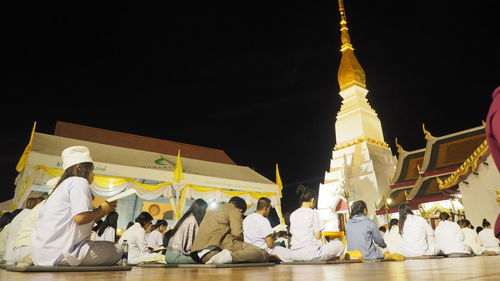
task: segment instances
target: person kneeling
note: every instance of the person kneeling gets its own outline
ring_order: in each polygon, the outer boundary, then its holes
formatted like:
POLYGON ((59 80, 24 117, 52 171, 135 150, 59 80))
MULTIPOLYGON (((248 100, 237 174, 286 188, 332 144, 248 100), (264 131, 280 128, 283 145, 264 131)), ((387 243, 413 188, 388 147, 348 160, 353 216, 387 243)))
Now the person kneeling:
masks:
POLYGON ((192 248, 191 257, 196 261, 209 264, 240 263, 250 262, 257 263, 266 262, 269 260, 269 256, 263 249, 248 243, 243 242, 243 229, 242 227, 243 215, 247 207, 245 202, 241 197, 234 196, 229 200, 228 204, 223 205, 214 210, 209 210, 203 219, 196 234, 192 248))

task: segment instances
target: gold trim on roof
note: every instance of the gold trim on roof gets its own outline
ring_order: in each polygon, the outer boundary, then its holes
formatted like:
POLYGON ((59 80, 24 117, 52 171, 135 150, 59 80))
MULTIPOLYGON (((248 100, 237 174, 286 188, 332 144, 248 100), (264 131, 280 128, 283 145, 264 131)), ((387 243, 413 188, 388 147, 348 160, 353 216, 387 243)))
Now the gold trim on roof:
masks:
POLYGON ((446 179, 442 180, 437 177, 436 178, 439 184, 440 190, 449 188, 457 184, 462 176, 466 174, 470 171, 475 171, 479 164, 479 160, 488 152, 489 148, 486 140, 484 140, 468 158, 464 161, 460 167, 456 170, 448 177, 446 179))
POLYGON ((363 136, 350 141, 335 145, 334 149, 333 150, 335 151, 351 146, 364 142, 366 142, 374 144, 385 148, 389 148, 389 145, 386 143, 382 141, 375 140, 371 138, 363 136))
POLYGON ((430 136, 431 137, 432 136, 430 132, 427 130, 426 131, 425 125, 426 124, 422 123, 422 129, 425 136, 425 139, 428 140, 430 136))

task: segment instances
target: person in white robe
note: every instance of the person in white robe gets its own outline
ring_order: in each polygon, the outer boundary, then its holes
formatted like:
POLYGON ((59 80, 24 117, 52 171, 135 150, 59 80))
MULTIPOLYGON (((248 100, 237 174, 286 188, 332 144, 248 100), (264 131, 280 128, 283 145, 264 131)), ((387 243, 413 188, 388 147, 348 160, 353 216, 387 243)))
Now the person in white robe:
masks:
POLYGON ((461 230, 464 235, 464 244, 470 247, 472 252, 476 255, 480 255, 483 254, 483 250, 481 246, 481 243, 479 239, 478 233, 473 229, 471 227, 470 221, 466 219, 464 219, 460 221, 459 225, 461 226, 461 230))
POLYGON ((155 229, 147 236, 147 240, 148 248, 155 249, 157 249, 163 246, 164 235, 165 233, 168 229, 168 222, 165 220, 158 220, 153 227, 155 229))
POLYGON ((404 204, 399 207, 399 219, 401 239, 400 246, 400 252, 403 256, 410 257, 432 255, 439 255, 440 250, 435 243, 434 236, 434 231, 424 218, 414 215, 408 204, 404 204))
POLYGON ((480 242, 485 254, 500 254, 500 240, 495 237, 493 229, 491 228, 491 224, 485 219, 483 219, 483 224, 482 222, 483 229, 478 234, 480 242))
POLYGON ((450 215, 446 212, 441 212, 439 216, 440 221, 435 230, 435 236, 437 245, 440 249, 442 253, 446 255, 453 254, 470 254, 472 249, 464 243, 465 237, 460 227, 457 223, 450 221, 450 215))
POLYGON ((281 261, 288 262, 292 261, 291 256, 291 250, 280 246, 274 246, 274 243, 277 237, 277 233, 274 232, 271 226, 269 219, 267 218, 271 209, 271 199, 264 197, 258 199, 256 211, 246 217, 243 221, 243 226, 244 242, 254 245, 266 251, 269 255, 278 257, 281 261))
POLYGON ((29 216, 33 208, 43 200, 42 198, 28 198, 26 204, 26 208, 21 211, 11 222, 11 227, 9 231, 7 240, 5 246, 5 254, 4 259, 6 264, 12 265, 17 264, 17 260, 19 260, 18 251, 14 251, 16 239, 19 235, 19 231, 22 223, 25 218, 29 216))
POLYGON ((389 253, 396 253, 400 254, 400 250, 401 236, 399 232, 399 225, 398 227, 399 220, 394 218, 390 220, 388 228, 384 236, 384 240, 387 246, 387 249, 389 253))
POLYGON ((147 246, 146 230, 151 224, 153 217, 147 212, 141 212, 135 220, 135 223, 130 228, 126 230, 120 238, 118 244, 122 244, 126 239, 128 246, 128 264, 134 265, 142 262, 146 260, 150 260, 158 257, 162 254, 158 253, 151 253, 147 246))
POLYGON ((110 241, 114 243, 116 242, 116 233, 118 217, 118 213, 114 211, 108 214, 103 222, 99 227, 99 228, 96 233, 96 237, 95 240, 98 241, 110 241))
POLYGON ((341 241, 335 240, 322 244, 322 230, 325 228, 320 219, 319 213, 313 209, 317 201, 317 195, 315 191, 308 187, 300 185, 296 191, 299 197, 300 208, 294 211, 290 216, 290 232, 292 236, 291 242, 292 260, 297 261, 323 260, 324 261, 339 257, 343 259, 345 248, 341 241))
POLYGON ((122 257, 122 249, 107 241, 90 241, 91 230, 93 223, 116 208, 116 202, 102 202, 97 209, 92 206, 92 198, 90 187, 94 177, 93 170, 93 163, 88 148, 81 146, 74 146, 66 149, 62 152, 63 167, 64 171, 56 187, 43 205, 32 236, 33 261, 35 265, 46 266, 68 265, 72 266, 85 265, 113 265, 122 257))

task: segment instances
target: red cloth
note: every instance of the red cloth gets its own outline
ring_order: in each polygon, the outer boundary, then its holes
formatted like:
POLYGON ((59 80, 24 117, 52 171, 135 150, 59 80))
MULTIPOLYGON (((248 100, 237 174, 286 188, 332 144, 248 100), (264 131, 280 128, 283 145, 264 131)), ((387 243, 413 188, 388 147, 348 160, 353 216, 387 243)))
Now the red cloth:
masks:
POLYGON ((494 233, 496 237, 500 239, 500 213, 497 217, 497 218, 494 228, 494 233))
POLYGON ((492 96, 492 102, 489 109, 486 120, 486 139, 493 159, 500 173, 500 86, 493 91, 492 96))

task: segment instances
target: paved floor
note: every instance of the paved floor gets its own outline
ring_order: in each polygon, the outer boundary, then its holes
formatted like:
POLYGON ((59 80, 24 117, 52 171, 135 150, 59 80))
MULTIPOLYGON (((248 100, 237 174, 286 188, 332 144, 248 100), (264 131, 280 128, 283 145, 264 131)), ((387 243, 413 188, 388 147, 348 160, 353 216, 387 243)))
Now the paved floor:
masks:
POLYGON ((432 260, 409 260, 398 262, 388 262, 345 264, 315 265, 278 265, 266 267, 238 268, 154 268, 135 267, 129 272, 79 272, 37 273, 19 273, 0 270, 0 281, 30 281, 63 280, 89 281, 98 280, 112 281, 116 280, 137 281, 173 281, 201 280, 228 281, 263 281, 267 280, 280 281, 290 280, 297 281, 303 281, 330 280, 334 281, 347 280, 378 280, 382 281, 429 280, 444 281, 451 280, 455 281, 462 280, 500 280, 500 256, 481 256, 465 258, 448 258, 432 260))

